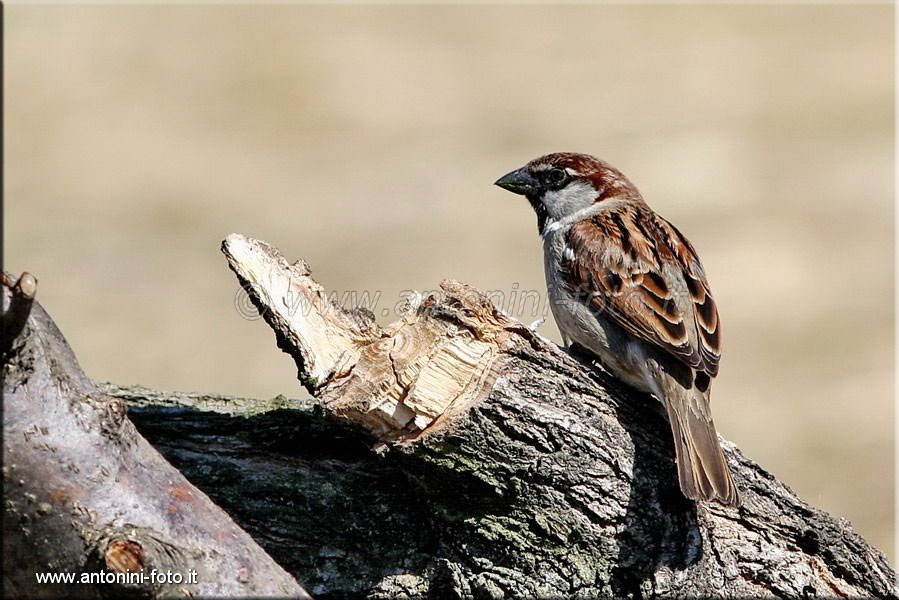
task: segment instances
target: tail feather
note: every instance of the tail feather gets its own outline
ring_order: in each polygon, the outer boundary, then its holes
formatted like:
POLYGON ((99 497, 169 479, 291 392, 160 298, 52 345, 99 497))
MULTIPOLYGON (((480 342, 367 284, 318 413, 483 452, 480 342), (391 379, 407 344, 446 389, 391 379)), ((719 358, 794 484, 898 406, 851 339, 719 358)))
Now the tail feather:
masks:
POLYGON ((741 501, 738 490, 732 479, 730 471, 720 445, 710 412, 707 394, 695 389, 687 390, 681 388, 674 393, 668 392, 663 400, 667 410, 674 440, 679 483, 684 495, 694 500, 715 501, 728 506, 739 506, 741 501))

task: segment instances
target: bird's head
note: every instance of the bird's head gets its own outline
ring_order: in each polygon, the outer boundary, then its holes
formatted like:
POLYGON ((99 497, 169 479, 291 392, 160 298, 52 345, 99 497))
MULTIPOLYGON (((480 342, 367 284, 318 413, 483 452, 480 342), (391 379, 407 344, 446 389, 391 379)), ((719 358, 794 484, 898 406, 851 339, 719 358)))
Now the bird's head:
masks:
POLYGON ((597 203, 617 198, 624 200, 640 199, 639 193, 623 174, 607 163, 589 155, 576 153, 553 153, 538 158, 498 179, 494 184, 512 192, 526 197, 536 212, 538 219, 538 228, 541 234, 549 223, 562 221, 573 216, 597 203))

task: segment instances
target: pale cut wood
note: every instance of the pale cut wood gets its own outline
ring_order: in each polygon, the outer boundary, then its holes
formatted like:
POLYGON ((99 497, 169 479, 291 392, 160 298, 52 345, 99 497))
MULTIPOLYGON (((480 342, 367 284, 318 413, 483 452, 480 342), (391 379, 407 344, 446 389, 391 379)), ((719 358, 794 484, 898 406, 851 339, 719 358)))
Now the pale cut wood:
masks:
POLYGON ((222 249, 230 266, 270 326, 275 330, 280 347, 296 360, 301 380, 310 392, 320 397, 332 413, 359 424, 382 441, 409 441, 434 430, 484 397, 502 364, 497 360, 510 341, 502 329, 513 324, 496 316, 492 304, 486 303, 475 290, 445 281, 440 292, 413 298, 408 304, 402 319, 381 330, 366 313, 344 310, 330 303, 320 285, 310 278, 308 268, 302 261, 290 265, 271 245, 233 233, 223 242, 222 249), (431 310, 442 307, 443 295, 464 304, 464 310, 471 313, 468 327, 432 317, 431 310))

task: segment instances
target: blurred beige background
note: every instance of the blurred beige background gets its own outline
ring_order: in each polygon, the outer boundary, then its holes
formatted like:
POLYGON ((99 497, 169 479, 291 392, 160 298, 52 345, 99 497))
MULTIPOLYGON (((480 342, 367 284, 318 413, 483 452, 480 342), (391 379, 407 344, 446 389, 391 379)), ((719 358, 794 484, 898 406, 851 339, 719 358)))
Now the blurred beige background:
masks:
MULTIPOLYGON (((814 504, 846 518, 894 559, 893 539, 893 7, 889 6, 223 6, 5 6, 5 256, 7 269, 33 271, 40 279, 39 298, 66 334, 88 373, 101 380, 251 396, 301 395, 293 366, 262 322, 243 319, 234 306, 237 286, 217 248, 224 235, 235 231, 266 239, 290 257, 304 257, 328 290, 381 291, 380 308, 393 308, 402 289, 430 289, 447 276, 491 290, 544 290, 541 253, 533 214, 523 200, 490 185, 499 175, 546 151, 575 150, 601 155, 629 175, 656 209, 679 226, 700 250, 723 316, 725 353, 713 397, 719 430, 814 504)), ((558 341, 551 319, 541 330, 558 341)))

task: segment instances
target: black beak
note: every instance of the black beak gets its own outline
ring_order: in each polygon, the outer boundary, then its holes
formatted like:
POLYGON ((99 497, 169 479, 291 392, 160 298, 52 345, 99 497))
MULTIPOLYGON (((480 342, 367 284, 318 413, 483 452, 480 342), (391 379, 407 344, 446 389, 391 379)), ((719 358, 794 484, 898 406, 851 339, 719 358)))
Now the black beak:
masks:
POLYGON ((539 181, 523 169, 518 169, 507 174, 498 179, 494 184, 513 193, 523 195, 532 195, 538 192, 540 187, 539 181))

